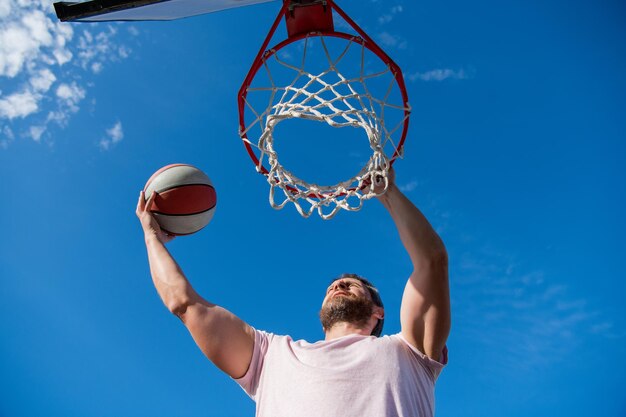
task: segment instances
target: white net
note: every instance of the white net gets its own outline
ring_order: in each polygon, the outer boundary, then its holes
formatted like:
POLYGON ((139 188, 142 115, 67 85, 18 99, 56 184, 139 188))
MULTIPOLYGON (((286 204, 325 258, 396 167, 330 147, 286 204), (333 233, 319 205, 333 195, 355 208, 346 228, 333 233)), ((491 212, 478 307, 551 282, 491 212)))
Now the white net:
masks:
POLYGON ((239 134, 256 156, 257 170, 266 174, 270 189, 269 199, 272 207, 279 209, 292 202, 300 214, 306 218, 316 211, 323 219, 331 218, 340 210, 356 211, 362 207, 363 201, 384 193, 388 184, 388 171, 393 160, 401 155, 401 143, 410 109, 398 85, 394 71, 367 48, 360 37, 341 37, 313 34, 277 50, 266 50, 261 66, 244 95, 245 127, 239 134), (280 163, 275 141, 275 128, 286 119, 299 119, 323 123, 336 128, 359 128, 364 130, 371 154, 366 163, 350 178, 333 185, 318 185, 298 177, 280 163), (373 181, 380 185, 375 188, 369 186, 373 181), (296 60, 297 53, 302 57, 296 60))

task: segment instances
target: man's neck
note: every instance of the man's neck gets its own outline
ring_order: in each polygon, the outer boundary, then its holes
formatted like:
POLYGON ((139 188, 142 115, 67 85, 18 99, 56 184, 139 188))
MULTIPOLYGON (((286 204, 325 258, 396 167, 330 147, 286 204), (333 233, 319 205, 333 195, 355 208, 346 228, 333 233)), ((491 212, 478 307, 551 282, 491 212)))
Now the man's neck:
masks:
POLYGON ((352 323, 342 322, 334 324, 332 328, 328 330, 325 334, 325 339, 326 341, 349 335, 362 335, 367 336, 371 335, 371 329, 367 329, 358 326, 352 323))

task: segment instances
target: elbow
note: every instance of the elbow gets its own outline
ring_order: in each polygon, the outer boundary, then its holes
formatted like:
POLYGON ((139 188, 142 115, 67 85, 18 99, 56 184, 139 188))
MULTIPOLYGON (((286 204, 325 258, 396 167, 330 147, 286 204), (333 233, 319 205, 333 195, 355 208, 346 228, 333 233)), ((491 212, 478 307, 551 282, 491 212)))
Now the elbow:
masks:
POLYGON ((442 245, 431 253, 429 257, 429 262, 434 265, 445 266, 449 265, 448 264, 448 254, 446 249, 444 245, 442 243, 442 245))
POLYGON ((423 244, 423 245, 416 255, 420 264, 424 264, 428 266, 436 267, 440 267, 442 266, 447 267, 448 263, 448 252, 442 240, 437 235, 430 242, 423 244))
POLYGON ((165 303, 167 308, 172 314, 176 316, 182 320, 183 317, 187 311, 187 310, 191 304, 190 298, 186 297, 177 297, 170 300, 165 303))
POLYGON ((434 245, 434 248, 431 256, 435 262, 442 263, 446 265, 448 264, 448 255, 446 247, 441 238, 438 238, 437 241, 438 244, 434 245))
POLYGON ((424 274, 432 274, 436 275, 447 276, 448 264, 448 255, 446 250, 442 246, 442 248, 425 253, 418 257, 414 257, 413 260, 414 273, 418 272, 424 274))
POLYGON ((448 259, 448 253, 443 245, 439 248, 438 248, 427 255, 423 261, 423 263, 429 267, 429 268, 437 270, 442 269, 447 269, 449 260, 448 259))

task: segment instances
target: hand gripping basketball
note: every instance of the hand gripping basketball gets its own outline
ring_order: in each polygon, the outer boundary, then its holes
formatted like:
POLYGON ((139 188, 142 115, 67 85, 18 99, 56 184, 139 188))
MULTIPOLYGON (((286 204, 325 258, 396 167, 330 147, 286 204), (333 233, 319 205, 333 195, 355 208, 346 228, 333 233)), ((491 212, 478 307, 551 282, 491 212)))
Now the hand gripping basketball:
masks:
POLYGON ((146 238, 150 236, 155 236, 161 243, 165 244, 174 239, 175 236, 163 232, 158 223, 148 208, 151 207, 158 193, 154 192, 146 202, 144 192, 145 191, 141 190, 136 210, 136 214, 139 219, 146 238))
POLYGON ((146 206, 163 232, 169 235, 189 235, 197 232, 206 226, 211 220, 215 211, 217 200, 216 192, 209 177, 202 170, 187 164, 170 164, 159 169, 151 176, 144 188, 145 196, 150 197, 156 193, 156 198, 149 200, 153 203, 146 206))

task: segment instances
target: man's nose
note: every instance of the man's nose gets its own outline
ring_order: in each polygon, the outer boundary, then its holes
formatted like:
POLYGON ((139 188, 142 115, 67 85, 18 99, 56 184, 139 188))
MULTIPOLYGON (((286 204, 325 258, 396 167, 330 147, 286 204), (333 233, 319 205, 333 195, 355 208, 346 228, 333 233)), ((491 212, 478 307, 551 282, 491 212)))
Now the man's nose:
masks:
POLYGON ((339 281, 335 283, 334 288, 335 289, 347 289, 348 287, 348 283, 343 281, 339 281))

